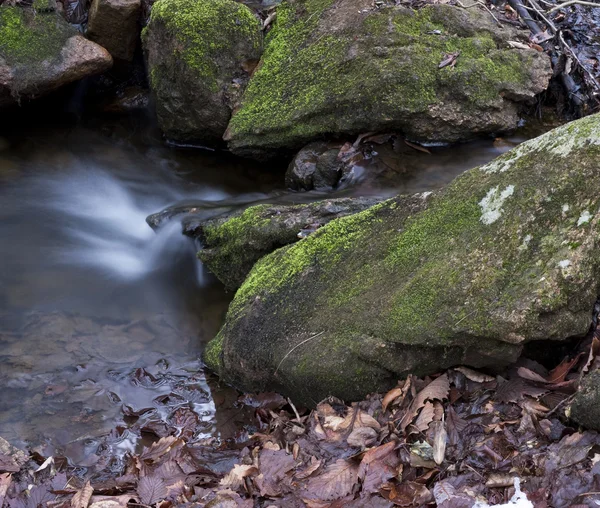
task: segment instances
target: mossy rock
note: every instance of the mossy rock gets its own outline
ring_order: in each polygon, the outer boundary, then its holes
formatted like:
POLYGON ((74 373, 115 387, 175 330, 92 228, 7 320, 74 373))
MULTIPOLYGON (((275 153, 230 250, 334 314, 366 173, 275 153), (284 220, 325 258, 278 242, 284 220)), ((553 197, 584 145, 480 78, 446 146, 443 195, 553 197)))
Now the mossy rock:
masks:
POLYGON ((572 402, 567 410, 567 414, 576 422, 588 429, 600 430, 600 371, 597 370, 590 373, 584 377, 578 390, 574 397, 572 402))
POLYGON ((455 365, 498 368, 516 359, 525 342, 536 340, 561 340, 587 333, 600 287, 599 220, 600 195, 593 184, 600 176, 600 116, 594 115, 554 130, 525 143, 484 166, 467 171, 446 188, 437 192, 391 199, 358 214, 334 220, 304 240, 275 251, 258 262, 236 294, 219 335, 208 345, 204 360, 228 382, 245 390, 277 389, 308 404, 329 395, 358 400, 368 392, 384 390, 409 373, 424 375, 455 365))
POLYGON ((224 284, 228 290, 235 290, 241 285, 256 262, 264 256, 283 246, 294 243, 334 219, 359 212, 376 204, 379 200, 375 198, 339 198, 309 204, 293 205, 257 205, 231 215, 202 221, 198 224, 194 224, 193 217, 184 221, 184 232, 190 236, 198 237, 203 247, 198 253, 198 257, 224 284))
POLYGON ((370 131, 398 130, 414 140, 454 141, 468 139, 480 134, 502 131, 516 127, 521 103, 530 101, 547 87, 551 72, 548 56, 533 50, 510 49, 507 40, 526 40, 526 35, 508 27, 499 30, 490 14, 480 8, 464 9, 447 5, 433 5, 414 11, 401 6, 374 8, 371 0, 289 0, 278 7, 276 24, 267 37, 263 58, 243 96, 241 107, 232 118, 226 136, 232 150, 238 154, 256 157, 267 157, 282 149, 297 149, 311 140, 333 134, 358 134, 370 131), (448 53, 459 53, 455 66, 438 67, 448 53))
POLYGON ((142 38, 146 54, 151 88, 156 100, 156 108, 160 127, 169 139, 182 142, 193 141, 214 145, 220 142, 238 98, 249 76, 248 72, 257 62, 262 52, 262 33, 259 20, 248 7, 233 0, 159 0, 153 5, 148 26, 144 29, 142 38))
POLYGON ((22 98, 37 97, 76 80, 105 71, 112 65, 112 59, 106 50, 94 43, 85 39, 58 14, 48 9, 36 9, 0 6, 0 105, 13 103, 22 98))

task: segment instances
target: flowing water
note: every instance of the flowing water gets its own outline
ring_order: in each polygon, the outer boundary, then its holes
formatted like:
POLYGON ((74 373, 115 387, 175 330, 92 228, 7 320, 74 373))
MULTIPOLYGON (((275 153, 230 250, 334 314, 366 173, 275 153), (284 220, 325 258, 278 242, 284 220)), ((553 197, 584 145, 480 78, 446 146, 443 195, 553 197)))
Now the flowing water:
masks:
MULTIPOLYGON (((146 216, 170 206, 190 204, 203 208, 209 216, 257 202, 304 202, 324 197, 318 193, 295 194, 283 189, 284 164, 263 165, 237 159, 226 154, 167 148, 146 117, 83 123, 72 118, 42 122, 35 117, 17 121, 0 134, 0 423, 0 435, 15 444, 45 447, 67 456, 75 464, 84 466, 93 463, 99 439, 117 426, 128 427, 127 416, 168 420, 176 408, 190 408, 201 423, 196 438, 228 437, 243 414, 235 408, 235 391, 218 386, 215 378, 204 372, 199 359, 204 345, 219 329, 231 297, 196 259, 194 241, 181 235, 181 225, 174 221, 156 233, 145 223, 146 216)), ((448 148, 432 148, 432 155, 411 149, 398 156, 382 146, 357 174, 357 185, 341 190, 338 195, 382 195, 429 190, 440 187, 465 170, 489 160, 511 147, 518 139, 504 144, 489 140, 448 148)), ((126 451, 138 446, 139 434, 123 432, 117 448, 126 451)))

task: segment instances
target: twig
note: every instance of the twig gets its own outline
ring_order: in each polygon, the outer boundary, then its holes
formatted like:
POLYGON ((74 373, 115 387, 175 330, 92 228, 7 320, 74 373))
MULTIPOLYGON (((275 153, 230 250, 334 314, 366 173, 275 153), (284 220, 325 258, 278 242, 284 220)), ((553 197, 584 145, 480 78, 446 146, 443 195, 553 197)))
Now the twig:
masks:
POLYGON ((298 424, 302 425, 301 418, 297 409, 289 397, 288 396, 287 400, 289 404, 293 410, 296 416, 296 421, 297 419, 298 424))
POLYGON ((563 35, 561 30, 558 34, 559 40, 564 49, 566 49, 581 68, 588 76, 595 86, 598 92, 600 89, 600 84, 589 70, 584 66, 570 46, 565 42, 563 35))
POLYGON ((534 0, 528 0, 529 3, 539 17, 545 22, 547 26, 554 35, 557 31, 556 27, 552 21, 546 17, 542 11, 542 10, 538 3, 534 0))
POLYGON ((519 16, 524 22, 533 34, 536 35, 543 32, 537 23, 529 14, 529 13, 520 0, 509 0, 509 4, 516 10, 519 16))
POLYGON ((324 333, 324 331, 322 331, 312 336, 307 339, 304 340, 295 346, 289 351, 288 352, 279 363, 274 373, 274 375, 276 375, 281 365, 290 354, 305 343, 318 337, 324 333))
POLYGON ((566 7, 570 5, 576 4, 593 7, 600 7, 599 3, 590 2, 582 0, 570 0, 552 8, 547 11, 548 14, 560 9, 566 7))

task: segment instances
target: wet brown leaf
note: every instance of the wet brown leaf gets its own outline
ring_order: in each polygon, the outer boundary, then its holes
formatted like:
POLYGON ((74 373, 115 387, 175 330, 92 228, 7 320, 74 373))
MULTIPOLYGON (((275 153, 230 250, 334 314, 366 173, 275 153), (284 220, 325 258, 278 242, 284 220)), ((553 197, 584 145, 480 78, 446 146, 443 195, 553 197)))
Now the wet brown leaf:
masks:
POLYGON ((354 463, 347 460, 339 459, 334 463, 327 466, 323 474, 314 478, 311 478, 305 488, 305 498, 315 500, 330 501, 344 497, 351 493, 358 477, 358 466, 354 463))
POLYGON ((428 429, 430 424, 433 420, 435 412, 434 406, 431 402, 427 402, 421 410, 418 417, 413 426, 418 432, 424 432, 428 429))
POLYGON ((318 470, 321 466, 322 460, 318 459, 314 456, 311 456, 310 462, 303 470, 296 473, 294 478, 300 479, 304 479, 309 477, 318 470))
POLYGON ((433 448, 433 459, 436 464, 439 465, 444 461, 447 441, 447 433, 444 420, 438 421, 432 423, 431 426, 434 433, 433 448))
POLYGON ((160 439, 149 447, 151 448, 145 448, 139 459, 143 461, 151 463, 157 462, 159 459, 172 450, 183 446, 184 441, 178 438, 172 436, 168 436, 160 439))
POLYGON ((381 493, 397 506, 421 506, 427 503, 433 499, 433 497, 427 488, 423 485, 411 481, 396 485, 392 485, 389 491, 382 489, 381 493))

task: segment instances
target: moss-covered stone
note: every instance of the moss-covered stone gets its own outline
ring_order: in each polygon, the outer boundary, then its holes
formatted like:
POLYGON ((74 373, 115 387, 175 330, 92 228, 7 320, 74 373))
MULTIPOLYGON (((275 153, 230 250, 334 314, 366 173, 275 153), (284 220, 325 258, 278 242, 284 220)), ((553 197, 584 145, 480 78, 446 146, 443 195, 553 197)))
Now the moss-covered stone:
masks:
POLYGON ((51 10, 51 3, 36 2, 33 8, 27 8, 0 6, 0 105, 14 102, 23 97, 36 97, 78 79, 104 71, 112 65, 112 58, 103 48, 85 39, 59 15, 51 10))
POLYGON ((568 416, 581 425, 589 429, 600 430, 600 371, 597 370, 590 373, 584 377, 579 388, 566 412, 568 416))
POLYGON ((168 137, 180 141, 194 140, 215 143, 221 140, 239 93, 247 80, 251 62, 260 59, 262 47, 262 33, 258 18, 244 5, 233 0, 159 0, 153 6, 148 26, 143 30, 143 42, 147 56, 150 84, 157 101, 157 112, 160 125, 168 137))
POLYGON ((518 106, 515 101, 529 100, 546 87, 550 76, 548 57, 533 50, 510 50, 505 41, 519 37, 515 31, 507 28, 500 33, 488 13, 474 9, 467 10, 445 5, 434 5, 415 11, 402 7, 372 8, 372 3, 361 0, 334 2, 330 0, 289 0, 279 7, 276 25, 267 37, 263 58, 243 97, 242 106, 232 119, 226 136, 233 150, 243 155, 260 156, 280 148, 295 149, 312 139, 335 133, 356 134, 368 131, 396 129, 415 139, 455 141, 516 126, 518 106), (438 67, 448 53, 459 53, 455 66, 438 67))
POLYGON ((379 201, 373 198, 341 198, 300 205, 258 205, 228 216, 206 220, 191 227, 190 220, 184 222, 184 231, 189 235, 199 237, 203 247, 197 255, 203 262, 225 285, 230 290, 236 290, 243 282, 255 263, 264 256, 283 246, 293 243, 334 219, 361 211, 374 205, 379 201))
POLYGON ((525 143, 488 164, 464 173, 445 189, 438 192, 391 199, 358 214, 334 220, 304 240, 278 250, 258 262, 236 294, 223 327, 207 361, 226 380, 246 390, 261 390, 275 387, 308 403, 328 395, 357 400, 370 391, 381 391, 407 373, 426 374, 452 365, 465 364, 477 367, 499 367, 515 359, 525 342, 544 339, 559 340, 588 332, 593 305, 600 289, 599 224, 600 197, 592 184, 600 175, 600 116, 596 115, 572 123, 525 143))

